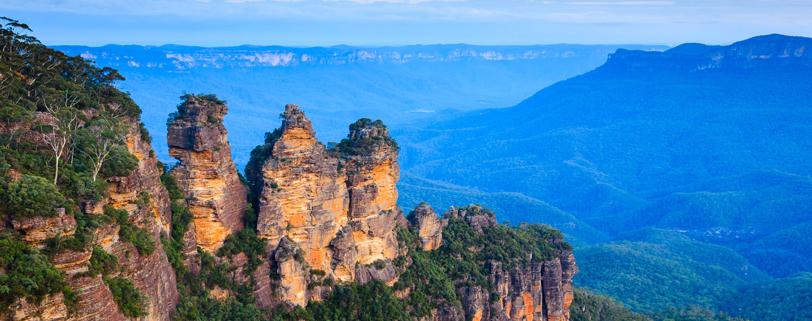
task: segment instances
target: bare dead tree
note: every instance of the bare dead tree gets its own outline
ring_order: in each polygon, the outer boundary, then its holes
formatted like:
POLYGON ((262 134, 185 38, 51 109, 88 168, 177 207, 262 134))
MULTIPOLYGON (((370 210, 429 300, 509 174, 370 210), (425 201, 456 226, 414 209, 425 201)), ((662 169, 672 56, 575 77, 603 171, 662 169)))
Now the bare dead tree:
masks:
POLYGON ((63 97, 56 99, 52 97, 43 97, 41 101, 48 115, 52 118, 49 123, 49 128, 46 132, 42 134, 42 139, 49 147, 54 159, 54 185, 58 182, 60 162, 64 157, 68 148, 70 147, 74 140, 77 132, 81 125, 81 121, 78 110, 74 107, 79 104, 79 98, 66 91, 63 97))

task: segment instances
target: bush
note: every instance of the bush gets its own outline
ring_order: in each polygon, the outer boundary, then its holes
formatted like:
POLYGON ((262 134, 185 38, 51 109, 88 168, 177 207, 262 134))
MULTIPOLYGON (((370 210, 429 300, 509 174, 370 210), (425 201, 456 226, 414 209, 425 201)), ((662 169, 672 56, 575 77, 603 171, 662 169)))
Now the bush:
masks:
POLYGON ((99 275, 97 274, 107 275, 115 271, 118 265, 118 258, 115 256, 106 252, 105 250, 98 246, 93 248, 92 255, 90 260, 89 273, 92 276, 99 275))
POLYGON ((131 223, 120 226, 119 235, 123 240, 132 243, 135 247, 140 255, 151 255, 155 249, 155 245, 154 241, 147 231, 138 227, 131 223))
POLYGON ((104 177, 129 176, 138 164, 138 159, 128 151, 126 147, 122 146, 117 146, 113 148, 109 157, 102 167, 101 174, 104 177))
POLYGON ((140 255, 150 255, 155 249, 155 243, 151 235, 144 229, 137 226, 128 220, 129 215, 127 211, 122 209, 117 209, 111 206, 106 206, 104 209, 104 215, 116 221, 120 225, 119 236, 122 240, 130 243, 134 245, 140 255))
POLYGON ((130 280, 123 277, 116 277, 103 280, 110 290, 117 305, 121 313, 128 317, 138 317, 147 315, 144 305, 144 298, 130 280))
POLYGON ((249 260, 246 267, 247 273, 252 273, 261 262, 262 257, 266 254, 265 247, 265 241, 261 239, 257 236, 255 231, 249 228, 245 228, 239 232, 231 235, 227 237, 222 246, 218 251, 217 255, 222 257, 235 255, 239 253, 245 253, 249 260))
POLYGON ((289 309, 283 306, 277 308, 271 313, 273 321, 302 320, 313 321, 322 320, 345 321, 376 321, 380 320, 401 321, 412 320, 408 314, 405 302, 397 298, 393 293, 391 288, 378 281, 374 281, 362 285, 356 283, 345 286, 337 286, 331 294, 323 302, 312 302, 305 308, 299 308, 289 309))
POLYGON ((58 270, 48 261, 47 257, 41 254, 24 242, 15 240, 8 236, 0 236, 0 270, 4 271, 0 275, 0 311, 5 311, 17 300, 23 298, 30 301, 39 302, 47 295, 55 294, 61 292, 72 293, 64 279, 62 273, 58 270))
POLYGON ((67 206, 67 201, 55 185, 45 178, 31 175, 23 175, 21 179, 10 182, 2 196, 3 206, 3 211, 15 217, 54 216, 57 214, 56 208, 63 208, 67 206))
POLYGON ((139 129, 142 140, 143 140, 148 143, 152 143, 152 138, 148 130, 143 122, 139 122, 139 129))

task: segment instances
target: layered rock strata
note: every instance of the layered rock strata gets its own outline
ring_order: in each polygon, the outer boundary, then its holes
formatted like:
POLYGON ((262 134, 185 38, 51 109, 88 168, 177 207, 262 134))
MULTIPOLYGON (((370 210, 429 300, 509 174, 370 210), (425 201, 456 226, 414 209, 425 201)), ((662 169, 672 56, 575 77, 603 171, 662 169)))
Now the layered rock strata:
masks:
POLYGON ((223 122, 228 107, 221 101, 191 95, 186 97, 184 102, 178 107, 178 111, 168 127, 168 140, 170 155, 179 160, 178 165, 172 169, 171 174, 175 178, 186 195, 188 207, 194 218, 195 243, 207 251, 214 253, 229 235, 243 228, 242 217, 246 209, 247 188, 242 184, 232 159, 226 131, 223 122))
MULTIPOLYGON (((561 249, 554 256, 542 258, 530 258, 529 263, 515 264, 511 267, 507 267, 501 262, 493 260, 486 262, 490 272, 487 278, 488 288, 476 285, 460 287, 457 291, 467 320, 518 321, 566 321, 570 319, 569 309, 573 299, 573 277, 577 271, 577 266, 571 249, 561 249)), ((444 214, 444 220, 455 219, 463 221, 479 233, 496 224, 496 218, 492 213, 477 206, 470 206, 463 208, 452 208, 444 214)), ((438 311, 433 319, 445 321, 459 320, 460 312, 447 309, 438 311)))
MULTIPOLYGON (((255 171, 246 171, 258 194, 258 235, 268 241, 270 250, 277 258, 276 271, 282 279, 293 281, 283 293, 283 301, 299 305, 306 303, 312 295, 305 293, 308 289, 298 286, 310 269, 341 282, 351 282, 357 279, 356 267, 393 260, 398 253, 395 229, 402 216, 396 204, 397 192, 395 185, 399 177, 396 147, 382 123, 363 120, 352 125, 349 137, 336 147, 329 150, 316 139, 312 124, 296 105, 287 105, 282 116, 282 126, 267 137, 265 145, 259 147, 254 153, 262 153, 255 171), (302 261, 297 264, 290 263, 288 247, 300 252, 302 261), (286 250, 278 250, 283 244, 286 250)), ((386 281, 392 282, 391 274, 386 281)))

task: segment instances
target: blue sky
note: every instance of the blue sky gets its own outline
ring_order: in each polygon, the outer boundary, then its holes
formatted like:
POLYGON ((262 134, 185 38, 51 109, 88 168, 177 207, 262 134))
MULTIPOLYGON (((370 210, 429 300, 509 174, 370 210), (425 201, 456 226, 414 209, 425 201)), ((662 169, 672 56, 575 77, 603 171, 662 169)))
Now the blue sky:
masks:
POLYGON ((209 46, 248 44, 306 46, 346 44, 355 45, 391 45, 447 43, 497 44, 548 44, 553 43, 624 44, 635 43, 672 45, 685 42, 724 44, 761 34, 780 33, 812 37, 812 0, 488 0, 166 0, 162 1, 92 0, 1 0, 0 14, 29 23, 38 38, 49 45, 64 44, 100 45, 111 43, 160 45, 168 43, 209 46))

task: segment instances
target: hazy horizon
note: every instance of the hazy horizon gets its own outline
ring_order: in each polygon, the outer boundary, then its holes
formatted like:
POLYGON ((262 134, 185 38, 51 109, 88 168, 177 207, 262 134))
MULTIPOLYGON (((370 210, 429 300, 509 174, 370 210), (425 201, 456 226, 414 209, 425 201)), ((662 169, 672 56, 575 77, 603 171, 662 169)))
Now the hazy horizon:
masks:
POLYGON ((89 0, 71 1, 29 1, 11 0, 0 4, 4 14, 31 25, 40 40, 49 45, 74 45, 99 46, 110 44, 160 45, 171 44, 210 47, 246 45, 272 45, 300 47, 347 45, 373 47, 424 44, 521 45, 556 44, 637 44, 674 46, 681 43, 694 42, 722 45, 759 35, 776 33, 800 36, 812 36, 812 2, 796 0, 773 1, 753 0, 738 1, 652 0, 552 1, 515 0, 499 1, 465 0, 236 0, 110 1, 89 0))

